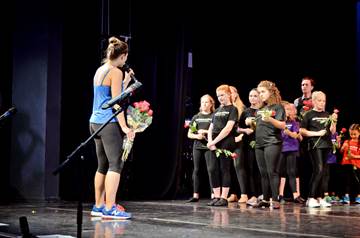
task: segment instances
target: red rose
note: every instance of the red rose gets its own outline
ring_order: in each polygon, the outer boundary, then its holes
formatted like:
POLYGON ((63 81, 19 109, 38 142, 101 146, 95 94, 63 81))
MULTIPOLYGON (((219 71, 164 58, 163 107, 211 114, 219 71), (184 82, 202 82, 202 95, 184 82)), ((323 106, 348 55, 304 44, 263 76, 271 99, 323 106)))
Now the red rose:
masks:
POLYGON ((310 110, 310 107, 308 106, 303 106, 303 110, 306 111, 310 110))
POLYGON ((347 129, 346 128, 342 128, 341 131, 341 133, 346 133, 347 129))
POLYGON ((272 111, 271 116, 275 116, 276 115, 276 111, 272 111))
POLYGON ((148 116, 152 116, 153 114, 153 109, 152 111, 151 109, 147 112, 148 116))
POLYGON ((232 159, 234 159, 238 158, 238 154, 236 153, 232 153, 231 156, 232 159))
POLYGON ((304 99, 303 104, 308 107, 312 107, 312 101, 310 100, 305 100, 304 99))

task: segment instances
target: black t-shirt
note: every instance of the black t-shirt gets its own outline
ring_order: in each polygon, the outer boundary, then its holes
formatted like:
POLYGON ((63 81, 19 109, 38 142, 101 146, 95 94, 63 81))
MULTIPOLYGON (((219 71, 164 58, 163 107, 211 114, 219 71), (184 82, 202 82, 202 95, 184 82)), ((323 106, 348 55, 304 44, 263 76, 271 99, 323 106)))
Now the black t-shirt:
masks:
MULTIPOLYGON (((196 125, 196 129, 199 130, 201 129, 208 130, 212 120, 213 113, 208 114, 204 114, 200 112, 194 116, 191 121, 190 124, 191 126, 195 121, 196 125)), ((197 149, 208 149, 207 146, 207 142, 205 139, 201 140, 199 140, 195 139, 194 142, 193 147, 197 149)), ((196 134, 196 133, 197 132, 193 133, 196 134)))
MULTIPOLYGON (((247 108, 246 108, 241 115, 239 121, 239 127, 242 128, 250 128, 245 123, 246 118, 251 118, 255 119, 256 117, 256 113, 258 109, 250 108, 251 107, 247 108)), ((249 135, 248 136, 245 132, 242 140, 245 143, 247 143, 251 141, 255 140, 255 130, 254 132, 249 135)))
POLYGON ((262 120, 261 111, 265 110, 269 110, 273 111, 273 113, 272 117, 280 121, 285 121, 286 117, 285 111, 282 105, 280 104, 274 104, 272 105, 266 106, 262 108, 257 111, 256 122, 256 132, 255 136, 256 140, 256 148, 261 148, 270 145, 281 144, 282 142, 281 129, 276 128, 272 123, 268 122, 266 122, 262 120))
MULTIPOLYGON (((228 121, 232 121, 236 122, 238 118, 238 111, 236 107, 232 105, 227 105, 229 106, 221 106, 215 110, 212 120, 213 125, 212 136, 213 140, 217 136, 226 125, 228 121)), ((226 137, 216 144, 217 148, 233 150, 235 146, 234 131, 235 130, 232 130, 227 137, 226 137)))
POLYGON ((319 131, 325 129, 327 130, 327 133, 319 139, 319 136, 316 136, 308 137, 309 149, 313 149, 315 144, 316 144, 315 148, 332 148, 331 135, 330 129, 330 124, 331 124, 328 120, 330 115, 329 113, 324 111, 320 112, 313 110, 311 110, 306 113, 305 113, 300 127, 305 129, 309 131, 319 131), (327 120, 327 125, 325 125, 327 120))

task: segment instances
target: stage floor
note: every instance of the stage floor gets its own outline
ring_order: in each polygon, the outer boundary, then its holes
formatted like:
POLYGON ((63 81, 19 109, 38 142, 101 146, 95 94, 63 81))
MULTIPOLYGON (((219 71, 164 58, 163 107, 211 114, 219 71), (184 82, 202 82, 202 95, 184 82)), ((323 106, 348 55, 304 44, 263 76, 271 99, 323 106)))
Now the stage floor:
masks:
MULTIPOLYGON (((83 218, 81 230, 82 237, 204 237, 300 237, 360 237, 360 206, 352 205, 334 206, 326 209, 320 208, 309 209, 301 205, 290 203, 283 205, 279 210, 257 209, 232 203, 226 208, 222 207, 210 207, 205 204, 210 200, 204 199, 197 203, 186 203, 182 200, 154 201, 126 201, 122 203, 133 215, 133 219, 125 221, 119 221, 96 219, 90 217, 90 210, 93 204, 83 204, 83 218)), ((77 236, 77 203, 67 202, 45 202, 41 203, 5 205, 0 206, 0 237, 14 237, 21 234, 19 222, 19 217, 25 216, 28 222, 30 233, 34 235, 48 237, 77 236)))

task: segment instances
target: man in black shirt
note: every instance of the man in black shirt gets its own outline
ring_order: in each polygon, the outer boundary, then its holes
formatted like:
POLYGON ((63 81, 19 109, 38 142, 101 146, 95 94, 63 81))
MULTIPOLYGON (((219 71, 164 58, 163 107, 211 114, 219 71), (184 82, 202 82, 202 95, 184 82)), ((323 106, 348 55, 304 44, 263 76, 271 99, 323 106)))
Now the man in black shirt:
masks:
MULTIPOLYGON (((300 143, 300 156, 298 160, 298 166, 297 164, 298 170, 299 183, 301 194, 308 194, 308 190, 310 179, 312 167, 308 152, 307 151, 307 138, 305 137, 300 143)), ((301 82, 301 89, 303 94, 301 97, 294 99, 294 105, 296 106, 298 119, 301 122, 305 113, 311 110, 313 106, 311 98, 313 89, 314 89, 315 83, 314 79, 306 75, 301 82)))

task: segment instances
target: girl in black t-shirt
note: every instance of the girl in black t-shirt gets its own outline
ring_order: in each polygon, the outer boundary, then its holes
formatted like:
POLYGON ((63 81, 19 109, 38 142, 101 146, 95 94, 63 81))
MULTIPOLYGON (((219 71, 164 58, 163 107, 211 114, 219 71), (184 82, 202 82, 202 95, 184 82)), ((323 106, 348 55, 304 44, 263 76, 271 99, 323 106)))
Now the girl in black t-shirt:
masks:
POLYGON ((193 179, 193 188, 194 190, 193 197, 187 201, 190 202, 197 202, 199 199, 200 177, 199 176, 201 160, 204 156, 207 164, 209 163, 211 151, 207 147, 207 143, 206 139, 207 137, 208 129, 212 120, 212 116, 215 109, 215 101, 210 95, 206 94, 200 98, 200 112, 193 117, 190 123, 190 127, 187 135, 189 139, 194 139, 193 150, 193 165, 194 165, 192 177, 193 179))
POLYGON ((217 158, 215 153, 217 149, 225 149, 231 151, 235 150, 235 141, 233 131, 235 123, 238 117, 238 112, 236 107, 232 105, 231 96, 231 92, 228 85, 221 85, 216 90, 216 92, 220 105, 215 111, 208 132, 208 140, 207 147, 212 151, 210 160, 207 166, 211 184, 214 194, 214 199, 207 205, 212 206, 228 206, 227 198, 231 181, 230 174, 231 158, 227 157, 222 152, 217 158))
POLYGON ((233 103, 233 105, 237 108, 238 112, 238 119, 235 125, 236 133, 235 132, 236 138, 235 136, 236 147, 234 151, 238 156, 234 160, 233 166, 230 167, 231 180, 230 195, 228 199, 227 198, 228 202, 233 202, 246 203, 248 199, 247 192, 247 184, 245 164, 245 157, 243 151, 243 141, 242 143, 243 132, 238 131, 240 115, 244 112, 245 106, 240 97, 237 90, 234 86, 230 86, 231 95, 231 99, 233 103), (238 194, 241 193, 240 199, 238 199, 238 194))
POLYGON ((300 132, 302 136, 308 137, 308 149, 313 169, 312 176, 310 182, 310 189, 308 199, 306 203, 308 207, 328 207, 332 205, 328 203, 323 199, 321 199, 324 193, 322 185, 322 181, 325 169, 327 157, 332 147, 331 135, 336 131, 337 114, 335 112, 331 115, 325 111, 326 99, 326 95, 320 91, 312 92, 312 101, 314 108, 306 113, 305 113, 302 122, 301 120, 300 132), (314 198, 320 197, 319 201, 314 198))
POLYGON ((239 121, 240 132, 244 133, 242 138, 243 144, 243 150, 239 152, 245 155, 240 155, 246 158, 247 167, 248 189, 248 195, 252 197, 245 203, 252 206, 257 203, 257 198, 261 193, 261 186, 260 175, 255 155, 255 148, 253 143, 255 142, 256 114, 258 109, 262 107, 262 101, 260 100, 259 93, 255 87, 249 93, 249 97, 250 107, 246 108, 241 115, 239 121))
POLYGON ((262 108, 258 110, 256 118, 256 130, 255 137, 256 141, 255 150, 256 158, 261 176, 262 191, 264 196, 263 200, 258 203, 255 207, 269 207, 270 205, 269 199, 272 197, 272 207, 277 210, 280 206, 278 201, 279 189, 279 177, 278 166, 282 145, 281 130, 285 128, 285 111, 281 103, 281 97, 279 91, 274 82, 266 81, 261 81, 257 87, 260 98, 264 104, 262 108))

